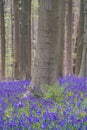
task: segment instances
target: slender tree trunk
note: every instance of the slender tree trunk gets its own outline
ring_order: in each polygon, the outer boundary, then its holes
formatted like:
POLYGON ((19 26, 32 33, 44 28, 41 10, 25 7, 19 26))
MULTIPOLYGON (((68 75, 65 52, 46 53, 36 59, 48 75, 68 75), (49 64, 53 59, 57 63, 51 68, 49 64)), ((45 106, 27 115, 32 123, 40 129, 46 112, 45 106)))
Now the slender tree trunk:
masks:
MULTIPOLYGON (((11 55, 14 60, 14 49, 15 51, 14 47, 15 43, 14 45, 15 41, 15 30, 14 17, 14 11, 13 4, 14 6, 13 1, 14 0, 11 0, 11 35, 12 47, 12 51, 11 55)), ((12 79, 16 78, 13 76, 15 75, 14 71, 15 73, 14 68, 15 70, 14 65, 14 61, 13 59, 12 66, 12 77, 11 75, 12 79)))
POLYGON ((27 38, 28 36, 28 41, 26 43, 26 79, 31 79, 31 0, 28 0, 28 13, 27 11, 28 15, 27 13, 28 21, 27 20, 28 24, 28 35, 27 38))
MULTIPOLYGON (((34 61, 35 55, 36 46, 38 41, 38 18, 39 12, 38 8, 39 10, 38 6, 39 8, 39 4, 38 0, 32 0, 32 10, 31 14, 32 12, 31 17, 31 38, 32 44, 31 42, 32 46, 32 60, 31 71, 33 70, 34 61), (35 6, 38 5, 37 7, 35 6)), ((31 72, 31 73, 32 73, 33 72, 31 72)))
POLYGON ((19 0, 13 0, 14 10, 14 16, 15 30, 15 45, 14 50, 15 48, 15 52, 14 57, 15 55, 14 64, 14 78, 17 79, 18 79, 19 75, 19 49, 20 45, 19 36, 19 0))
POLYGON ((78 36, 79 31, 78 33, 79 22, 80 10, 80 0, 76 1, 77 0, 73 0, 73 25, 74 23, 73 30, 73 74, 75 74, 76 70, 76 62, 77 50, 78 36))
POLYGON ((80 14, 79 21, 78 34, 77 48, 77 54, 76 65, 76 69, 75 73, 78 77, 81 67, 82 58, 83 48, 83 22, 84 24, 83 20, 84 22, 83 18, 84 19, 82 11, 83 11, 82 2, 82 0, 81 0, 80 9, 80 14))
POLYGON ((52 85, 56 83, 58 74, 57 68, 58 68, 57 60, 58 60, 57 54, 58 52, 57 47, 58 49, 58 0, 40 0, 40 11, 39 20, 38 37, 38 44, 36 48, 36 53, 34 65, 34 69, 32 79, 31 85, 30 85, 34 91, 42 92, 43 88, 43 87, 45 84, 49 84, 52 85))
POLYGON ((4 1, 2 0, 0 0, 0 11, 1 25, 1 78, 2 80, 5 79, 5 28, 4 15, 4 1))
POLYGON ((82 34, 83 32, 82 37, 83 47, 82 54, 81 65, 79 75, 81 77, 87 77, 87 0, 82 0, 82 10, 83 22, 82 26, 83 30, 82 34))
POLYGON ((66 21, 66 25, 67 33, 66 38, 65 51, 65 75, 68 75, 73 73, 73 66, 72 53, 73 49, 72 46, 73 48, 72 43, 72 0, 68 0, 67 3, 67 10, 66 21))
MULTIPOLYGON (((0 60, 1 58, 1 28, 0 30, 0 60)), ((1 1, 0 3, 0 29, 1 27, 1 1)), ((1 79, 1 60, 0 62, 0 81, 1 79)))
POLYGON ((63 77, 64 73, 63 75, 64 67, 64 63, 63 65, 64 61, 64 47, 65 33, 65 0, 61 1, 63 0, 59 0, 59 12, 58 10, 59 18, 59 23, 58 27, 59 25, 58 30, 58 49, 57 47, 58 51, 58 77, 63 77))
POLYGON ((21 13, 21 55, 20 53, 21 59, 20 70, 20 74, 21 78, 25 79, 29 79, 31 76, 31 0, 25 0, 27 1, 21 0, 21 8, 22 6, 21 13))

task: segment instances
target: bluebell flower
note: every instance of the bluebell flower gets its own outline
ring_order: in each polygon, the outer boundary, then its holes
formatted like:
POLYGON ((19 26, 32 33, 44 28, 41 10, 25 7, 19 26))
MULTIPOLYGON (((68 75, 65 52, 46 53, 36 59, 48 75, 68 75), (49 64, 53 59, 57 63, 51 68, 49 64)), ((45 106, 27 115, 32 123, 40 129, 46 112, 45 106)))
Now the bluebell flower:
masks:
POLYGON ((83 120, 83 122, 87 122, 87 116, 85 116, 83 120))
POLYGON ((60 127, 64 127, 65 123, 65 120, 63 119, 61 120, 60 120, 58 124, 59 124, 60 127))
POLYGON ((48 127, 48 123, 46 122, 42 122, 41 127, 43 129, 47 128, 48 127))

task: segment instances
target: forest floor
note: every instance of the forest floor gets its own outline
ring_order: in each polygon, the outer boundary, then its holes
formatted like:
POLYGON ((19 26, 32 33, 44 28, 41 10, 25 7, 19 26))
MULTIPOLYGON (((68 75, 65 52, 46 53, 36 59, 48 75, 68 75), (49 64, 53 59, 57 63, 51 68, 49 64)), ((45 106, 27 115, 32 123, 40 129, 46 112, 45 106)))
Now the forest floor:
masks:
POLYGON ((46 92, 44 89, 44 98, 40 98, 31 95, 23 96, 26 91, 27 91, 29 87, 30 81, 27 80, 23 81, 24 80, 16 81, 12 81, 0 82, 0 130, 86 130, 87 128, 87 78, 78 78, 74 76, 69 76, 62 78, 58 79, 58 84, 57 84, 52 87, 48 85, 46 87, 46 92))

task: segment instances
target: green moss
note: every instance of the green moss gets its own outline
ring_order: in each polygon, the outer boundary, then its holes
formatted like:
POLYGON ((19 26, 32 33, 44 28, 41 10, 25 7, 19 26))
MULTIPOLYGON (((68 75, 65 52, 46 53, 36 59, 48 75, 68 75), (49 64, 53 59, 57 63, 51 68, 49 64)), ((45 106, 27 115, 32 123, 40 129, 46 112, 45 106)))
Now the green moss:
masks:
POLYGON ((65 89, 65 87, 60 86, 59 87, 57 82, 54 86, 46 85, 45 85, 43 89, 44 95, 44 96, 47 100, 52 98, 60 104, 62 105, 62 101, 64 98, 64 94, 63 93, 65 89))

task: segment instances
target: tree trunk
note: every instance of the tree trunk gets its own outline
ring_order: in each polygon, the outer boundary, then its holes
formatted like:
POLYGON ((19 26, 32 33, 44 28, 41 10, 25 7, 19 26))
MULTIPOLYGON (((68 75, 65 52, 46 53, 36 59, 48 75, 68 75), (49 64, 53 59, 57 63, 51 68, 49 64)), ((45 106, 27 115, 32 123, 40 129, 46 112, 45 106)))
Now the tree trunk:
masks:
POLYGON ((77 50, 78 36, 79 31, 78 33, 79 22, 80 10, 80 0, 76 1, 77 0, 73 0, 73 25, 74 23, 73 30, 73 74, 75 74, 76 70, 76 62, 77 50))
POLYGON ((4 15, 4 1, 2 0, 0 0, 0 12, 1 26, 1 79, 4 80, 5 78, 5 28, 4 15))
POLYGON ((67 9, 66 22, 66 27, 67 31, 66 38, 65 51, 65 75, 69 75, 73 73, 73 66, 72 53, 73 49, 72 46, 73 48, 72 43, 72 0, 68 0, 67 3, 67 9))
POLYGON ((21 78, 25 79, 29 79, 31 76, 31 0, 25 0, 27 1, 21 0, 21 8, 22 6, 21 13, 21 52, 20 57, 21 55, 20 59, 21 58, 20 62, 21 60, 20 69, 20 74, 21 78))
POLYGON ((58 50, 57 51, 58 45, 58 0, 40 0, 40 13, 39 20, 38 37, 38 44, 36 48, 36 53, 34 65, 33 77, 32 78, 31 85, 30 85, 33 89, 35 91, 42 92, 42 87, 46 84, 52 85, 56 83, 57 82, 58 70, 57 72, 58 66, 57 62, 58 58, 58 54, 57 56, 58 50))
MULTIPOLYGON (((13 5, 14 7, 13 1, 11 1, 11 35, 12 47, 12 51, 11 55, 13 59, 14 59, 14 52, 15 48, 14 50, 15 40, 15 26, 14 21, 14 17, 13 13, 14 15, 14 10, 13 5)), ((13 80, 14 78, 15 72, 14 74, 15 70, 14 72, 14 60, 12 62, 12 76, 11 76, 13 80)))
POLYGON ((20 45, 19 36, 19 0, 13 0, 14 4, 13 2, 14 8, 14 21, 15 25, 14 23, 15 27, 15 41, 14 45, 15 43, 14 50, 15 48, 14 54, 15 52, 14 57, 15 57, 14 60, 14 78, 17 79, 18 79, 19 75, 19 49, 20 45))
POLYGON ((31 79, 31 0, 28 0, 28 13, 27 11, 28 15, 27 13, 28 21, 27 20, 28 24, 28 35, 27 38, 28 36, 28 41, 26 43, 26 79, 31 79))
POLYGON ((58 66, 58 74, 57 79, 59 77, 63 77, 64 73, 63 74, 64 68, 64 47, 65 33, 65 0, 64 1, 60 0, 59 1, 59 7, 58 11, 59 17, 58 32, 58 49, 57 47, 58 51, 58 64, 57 62, 58 66))
POLYGON ((83 32, 82 37, 83 47, 82 54, 81 65, 79 75, 81 77, 87 77, 87 0, 82 0, 82 8, 83 22, 82 26, 83 28, 83 32))
POLYGON ((84 19, 83 15, 82 10, 83 12, 82 1, 83 0, 81 0, 80 7, 80 14, 79 21, 78 34, 77 47, 77 52, 76 65, 76 69, 75 73, 78 77, 80 70, 81 66, 82 54, 83 50, 82 52, 83 48, 83 17, 84 19))

